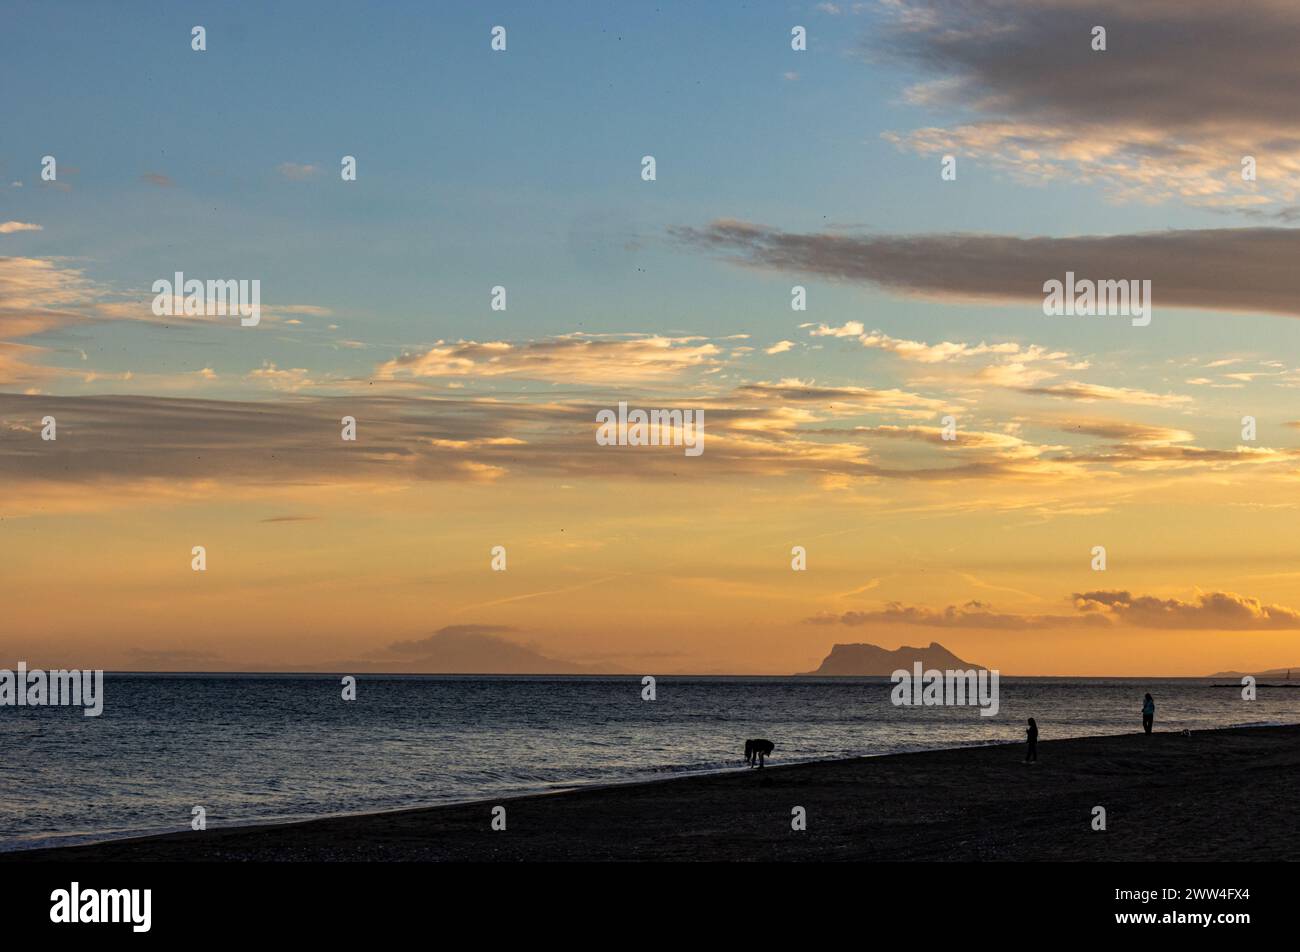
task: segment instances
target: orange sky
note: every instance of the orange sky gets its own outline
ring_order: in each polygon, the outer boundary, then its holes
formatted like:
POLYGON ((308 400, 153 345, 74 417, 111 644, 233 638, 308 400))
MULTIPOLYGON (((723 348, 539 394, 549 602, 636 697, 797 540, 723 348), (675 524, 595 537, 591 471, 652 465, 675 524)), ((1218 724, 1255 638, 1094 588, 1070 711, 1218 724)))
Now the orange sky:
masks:
MULTIPOLYGON (((1230 618, 1227 629, 1179 627, 1217 623, 1196 593, 1232 591, 1274 605, 1300 605, 1297 539, 1277 513, 1290 511, 1293 477, 1257 479, 1251 505, 1241 505, 1242 484, 1141 473, 1106 479, 980 485, 867 479, 849 488, 824 489, 819 476, 775 475, 722 481, 702 478, 679 462, 673 482, 630 476, 306 487, 246 487, 214 480, 158 495, 77 489, 40 500, 41 513, 5 519, 4 596, 8 652, 33 664, 141 669, 439 669, 436 653, 420 662, 389 646, 465 625, 582 666, 642 673, 787 673, 815 668, 834 642, 867 641, 889 647, 940 641, 965 659, 1014 674, 1190 674, 1294 664, 1295 628, 1266 609, 1230 618), (1108 612, 1089 625, 1070 599, 1076 593, 1115 590, 1185 603, 1176 622, 1108 612), (207 571, 191 571, 191 546, 207 547, 207 571), (1107 547, 1107 571, 1090 569, 1092 545, 1107 547), (794 544, 808 551, 807 571, 790 569, 794 544), (504 544, 508 568, 492 571, 490 550, 504 544), (943 617, 944 608, 981 602, 943 617)), ((611 453, 674 452, 669 448, 623 448, 611 453)))

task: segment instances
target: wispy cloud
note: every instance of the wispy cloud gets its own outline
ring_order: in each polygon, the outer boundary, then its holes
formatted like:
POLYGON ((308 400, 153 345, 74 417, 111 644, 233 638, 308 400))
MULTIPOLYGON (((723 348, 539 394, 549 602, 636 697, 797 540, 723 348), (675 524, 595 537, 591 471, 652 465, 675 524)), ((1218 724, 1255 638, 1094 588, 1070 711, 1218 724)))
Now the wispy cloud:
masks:
POLYGON ((1058 628, 1107 627, 1107 619, 1095 614, 1066 615, 1001 613, 993 611, 986 603, 971 601, 961 606, 949 606, 943 609, 933 609, 922 606, 910 606, 897 602, 887 603, 884 608, 873 611, 849 611, 838 614, 824 613, 805 619, 805 623, 822 625, 839 624, 851 627, 870 625, 912 625, 926 627, 996 630, 1040 630, 1058 628))
POLYGON ((1161 394, 1136 388, 1116 387, 1075 381, 1040 387, 1022 387, 1023 393, 1088 403, 1097 402, 1114 402, 1133 405, 1159 407, 1175 407, 1191 403, 1193 398, 1184 395, 1171 393, 1161 394))
POLYGON ((1061 431, 1135 443, 1164 443, 1185 442, 1194 439, 1194 435, 1186 430, 1168 427, 1121 420, 1081 420, 1062 420, 1054 424, 1061 431))
POLYGON ((667 380, 693 370, 707 370, 723 364, 721 348, 703 338, 642 335, 618 338, 576 334, 557 338, 522 342, 503 341, 438 343, 428 349, 404 355, 381 364, 375 372, 380 379, 404 377, 517 377, 537 380, 587 384, 667 380))
MULTIPOLYGON (((1025 238, 982 234, 940 234, 852 236, 830 233, 801 234, 725 218, 702 228, 677 228, 670 230, 682 243, 724 256, 727 261, 747 266, 870 284, 900 294, 983 303, 1015 301, 1042 303, 1044 283, 1073 271, 1079 280, 1150 279, 1155 310, 1177 308, 1300 315, 1300 274, 1292 264, 1300 255, 1300 229, 1259 228, 1186 230, 1110 236, 1025 238)), ((850 324, 845 329, 851 337, 860 325, 850 324)))
POLYGON ((284 162, 277 166, 277 172, 285 179, 296 181, 308 180, 318 175, 322 171, 317 165, 288 162, 284 162))
POLYGON ((977 601, 938 609, 892 602, 875 611, 826 612, 805 619, 805 623, 821 625, 838 624, 852 627, 890 625, 989 630, 1041 630, 1087 628, 1108 628, 1117 625, 1139 628, 1234 631, 1257 630, 1287 630, 1300 628, 1300 611, 1285 606, 1265 604, 1258 599, 1224 591, 1198 593, 1192 601, 1151 596, 1135 596, 1125 590, 1078 592, 1071 597, 1076 614, 1019 614, 994 611, 990 605, 977 601))

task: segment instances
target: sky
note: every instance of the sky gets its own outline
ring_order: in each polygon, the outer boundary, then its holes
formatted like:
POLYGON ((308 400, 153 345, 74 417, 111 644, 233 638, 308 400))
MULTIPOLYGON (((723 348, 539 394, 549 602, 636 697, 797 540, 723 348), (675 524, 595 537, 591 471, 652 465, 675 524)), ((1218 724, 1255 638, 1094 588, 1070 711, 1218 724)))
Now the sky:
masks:
POLYGON ((35 4, 19 0, 0 11, 0 658, 37 665, 141 670, 520 671, 781 674, 814 669, 835 643, 942 644, 969 661, 1025 675, 1188 675, 1300 665, 1300 276, 1300 102, 1300 8, 1281 2, 1003 0, 702 4, 288 3, 35 4), (261 321, 154 313, 154 282, 174 276, 260 281, 261 321), (619 405, 703 411, 705 448, 599 445, 596 414, 619 405), (1044 313, 1044 283, 1070 273, 1091 279, 1151 281, 1151 320, 1044 313))

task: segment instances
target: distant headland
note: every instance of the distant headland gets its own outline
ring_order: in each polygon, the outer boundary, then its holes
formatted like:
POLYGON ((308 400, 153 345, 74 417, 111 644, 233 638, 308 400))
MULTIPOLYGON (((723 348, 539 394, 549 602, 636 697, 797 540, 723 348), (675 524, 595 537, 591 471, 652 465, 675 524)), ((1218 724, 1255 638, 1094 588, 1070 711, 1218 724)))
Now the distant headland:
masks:
POLYGON ((962 660, 936 641, 926 647, 904 646, 892 651, 867 643, 835 644, 818 669, 804 674, 814 676, 889 676, 896 670, 910 670, 918 660, 925 669, 973 669, 981 666, 962 660))

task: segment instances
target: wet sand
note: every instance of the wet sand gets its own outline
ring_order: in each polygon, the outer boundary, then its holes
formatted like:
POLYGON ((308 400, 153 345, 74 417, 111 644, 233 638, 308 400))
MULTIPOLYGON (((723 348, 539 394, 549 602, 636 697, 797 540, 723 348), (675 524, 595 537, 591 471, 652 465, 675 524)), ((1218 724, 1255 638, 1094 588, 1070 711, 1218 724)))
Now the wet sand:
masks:
POLYGON ((1278 860, 1300 858, 1300 726, 1235 729, 1040 741, 1037 765, 1023 764, 1024 745, 1004 745, 781 766, 778 757, 762 770, 743 767, 725 774, 277 825, 193 831, 83 846, 0 854, 0 861, 509 861, 1030 860, 1134 861, 1151 860, 1278 860), (505 806, 507 830, 493 831, 491 808, 505 806), (792 807, 806 809, 807 830, 791 830, 792 807), (1103 805, 1108 829, 1092 831, 1092 810, 1103 805))

